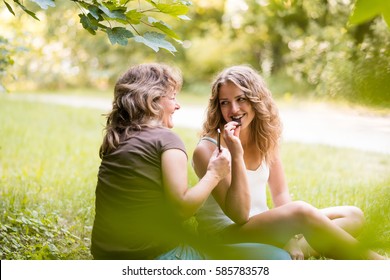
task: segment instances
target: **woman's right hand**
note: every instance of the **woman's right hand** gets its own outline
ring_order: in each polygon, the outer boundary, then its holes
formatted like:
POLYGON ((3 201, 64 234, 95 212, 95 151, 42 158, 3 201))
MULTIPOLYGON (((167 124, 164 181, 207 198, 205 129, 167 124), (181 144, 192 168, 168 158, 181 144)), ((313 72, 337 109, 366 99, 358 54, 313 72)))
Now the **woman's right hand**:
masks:
POLYGON ((218 148, 215 149, 210 159, 207 169, 212 172, 217 176, 218 180, 219 181, 230 173, 230 169, 231 157, 229 152, 228 149, 221 147, 221 152, 218 151, 218 148))
POLYGON ((224 129, 224 135, 223 133, 224 140, 232 156, 234 157, 236 156, 241 158, 243 155, 243 150, 240 139, 239 140, 239 135, 241 127, 239 126, 237 122, 233 121, 232 121, 225 124, 224 129))

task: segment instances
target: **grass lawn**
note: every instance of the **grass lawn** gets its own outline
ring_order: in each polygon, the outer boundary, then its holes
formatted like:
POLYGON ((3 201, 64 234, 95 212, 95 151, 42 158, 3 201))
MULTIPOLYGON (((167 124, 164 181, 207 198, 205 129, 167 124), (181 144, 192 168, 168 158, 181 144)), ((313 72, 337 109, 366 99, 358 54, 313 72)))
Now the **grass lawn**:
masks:
MULTIPOLYGON (((98 167, 100 162, 98 152, 105 120, 100 110, 73 108, 64 106, 20 101, 7 99, 4 95, 0 95, 0 224, 0 259, 91 259, 89 249, 94 210, 94 194, 98 167)), ((365 211, 367 219, 367 229, 362 234, 361 239, 376 243, 379 252, 390 254, 390 159, 388 155, 316 145, 305 145, 297 143, 283 143, 282 155, 290 189, 294 199, 304 200, 318 207, 347 204, 359 206, 365 211)), ((190 156, 197 142, 197 130, 175 129, 185 142, 190 156)), ((189 161, 188 168, 190 173, 189 184, 192 185, 197 181, 189 161)))

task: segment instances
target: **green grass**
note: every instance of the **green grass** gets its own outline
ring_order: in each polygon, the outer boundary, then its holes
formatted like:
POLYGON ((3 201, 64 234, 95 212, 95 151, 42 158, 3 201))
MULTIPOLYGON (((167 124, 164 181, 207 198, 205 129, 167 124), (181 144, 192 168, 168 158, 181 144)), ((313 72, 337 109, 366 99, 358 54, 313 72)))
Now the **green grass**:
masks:
MULTIPOLYGON (((102 137, 104 118, 99 110, 74 108, 62 106, 11 100, 0 94, 0 223, 0 259, 91 259, 89 249, 94 210, 94 195, 97 171, 99 164, 98 150, 102 137)), ((305 145, 297 143, 284 143, 282 153, 286 173, 293 198, 308 201, 318 207, 347 204, 360 206, 366 212, 368 227, 361 237, 365 240, 378 241, 379 251, 389 254, 390 228, 390 160, 388 155, 314 145, 305 145)), ((198 138, 197 131, 179 128, 175 130, 182 138, 186 144, 190 159, 198 138)), ((197 181, 189 161, 188 168, 190 174, 189 185, 193 185, 197 181)))

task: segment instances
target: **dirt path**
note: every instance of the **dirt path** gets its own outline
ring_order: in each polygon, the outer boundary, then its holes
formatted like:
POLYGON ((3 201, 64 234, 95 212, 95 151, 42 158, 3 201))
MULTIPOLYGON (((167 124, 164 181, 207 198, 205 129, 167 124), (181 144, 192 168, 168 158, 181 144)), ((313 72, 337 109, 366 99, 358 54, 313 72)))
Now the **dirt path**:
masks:
MULTIPOLYGON (((317 143, 340 147, 345 147, 390 154, 390 116, 374 116, 363 114, 350 110, 342 110, 323 104, 312 104, 314 105, 290 106, 281 106, 280 112, 284 127, 283 134, 284 141, 293 141, 307 143, 317 143)), ((104 98, 96 98, 73 96, 45 95, 35 95, 8 95, 12 99, 19 99, 37 102, 42 102, 60 104, 76 107, 84 107, 100 109, 105 112, 109 110, 111 105, 111 100, 104 98)), ((176 126, 200 129, 204 114, 204 108, 197 106, 182 106, 182 109, 177 111, 174 116, 174 121, 176 126)))

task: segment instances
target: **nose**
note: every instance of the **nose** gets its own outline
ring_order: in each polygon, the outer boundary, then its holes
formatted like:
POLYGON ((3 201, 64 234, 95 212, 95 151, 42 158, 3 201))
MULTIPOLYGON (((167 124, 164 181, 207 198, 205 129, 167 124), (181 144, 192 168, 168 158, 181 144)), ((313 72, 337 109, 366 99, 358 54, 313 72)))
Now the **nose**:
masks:
POLYGON ((177 101, 175 105, 175 110, 179 110, 181 107, 181 106, 177 101))
POLYGON ((240 109, 240 107, 238 103, 236 102, 232 102, 231 105, 232 103, 231 108, 232 114, 233 114, 237 113, 240 109))

